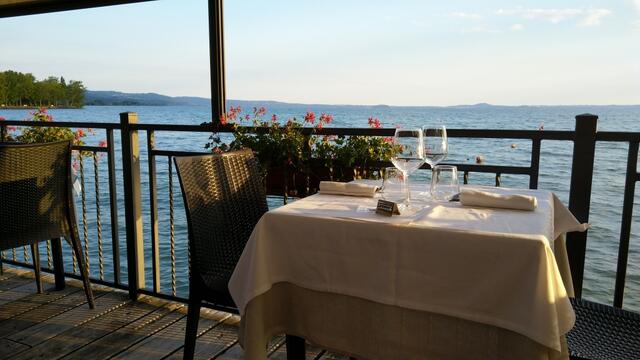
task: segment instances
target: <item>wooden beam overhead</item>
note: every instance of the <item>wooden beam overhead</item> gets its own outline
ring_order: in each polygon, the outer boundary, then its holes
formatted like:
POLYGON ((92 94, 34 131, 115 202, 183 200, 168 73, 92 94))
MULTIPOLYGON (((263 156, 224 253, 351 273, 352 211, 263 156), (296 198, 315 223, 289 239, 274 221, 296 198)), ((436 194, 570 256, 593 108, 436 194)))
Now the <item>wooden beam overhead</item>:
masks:
POLYGON ((12 17, 38 14, 71 10, 118 5, 151 1, 156 0, 0 0, 0 18, 12 17))

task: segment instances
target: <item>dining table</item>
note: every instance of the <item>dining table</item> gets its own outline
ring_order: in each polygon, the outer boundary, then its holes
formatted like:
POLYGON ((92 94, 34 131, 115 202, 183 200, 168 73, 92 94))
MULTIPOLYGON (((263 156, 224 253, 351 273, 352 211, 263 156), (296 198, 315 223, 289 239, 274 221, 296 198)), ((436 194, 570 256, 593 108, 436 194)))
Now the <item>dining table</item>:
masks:
POLYGON ((463 189, 472 189, 499 195, 521 195, 535 198, 537 204, 533 211, 463 205, 457 201, 433 201, 417 187, 411 189, 412 209, 393 216, 381 215, 374 210, 381 195, 362 197, 319 193, 268 211, 255 226, 230 280, 229 289, 241 315, 239 338, 247 359, 266 359, 268 342, 276 335, 285 334, 302 338, 321 347, 360 359, 568 359, 565 335, 574 325, 575 315, 569 300, 573 292, 566 248, 566 232, 587 230, 588 225, 579 223, 563 203, 550 191, 464 185, 463 189))

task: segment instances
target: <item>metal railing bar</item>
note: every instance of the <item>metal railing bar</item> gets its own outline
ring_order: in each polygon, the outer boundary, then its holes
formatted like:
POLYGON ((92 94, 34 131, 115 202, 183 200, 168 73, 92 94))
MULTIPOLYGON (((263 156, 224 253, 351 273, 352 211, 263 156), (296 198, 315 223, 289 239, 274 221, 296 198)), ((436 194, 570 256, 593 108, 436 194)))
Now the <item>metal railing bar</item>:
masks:
POLYGON ((596 140, 599 141, 622 142, 629 142, 640 141, 640 132, 606 132, 602 131, 602 132, 598 131, 596 134, 596 140))
POLYGON ((121 125, 118 123, 87 122, 63 121, 46 122, 25 120, 4 120, 3 125, 25 126, 54 127, 75 128, 79 128, 110 129, 120 129, 121 125))
POLYGON ((211 152, 206 152, 184 151, 179 151, 161 150, 157 150, 153 149, 155 150, 149 152, 149 156, 185 156, 206 155, 211 154, 211 152))
POLYGON ((626 275, 628 260, 629 245, 635 193, 635 185, 638 174, 637 167, 639 144, 638 140, 629 144, 627 167, 622 217, 616 275, 614 298, 613 306, 621 308, 622 306, 625 287, 626 275))
POLYGON ((158 218, 156 173, 156 160, 153 151, 155 144, 154 130, 147 130, 146 135, 148 155, 149 196, 150 206, 151 245, 152 259, 152 270, 153 292, 160 292, 161 285, 160 281, 160 265, 159 242, 158 218))
POLYGON ((119 231, 117 201, 117 190, 115 164, 115 154, 113 129, 106 129, 107 141, 107 154, 108 166, 110 205, 110 215, 111 227, 113 266, 114 282, 119 285, 121 281, 120 266, 119 243, 119 231))
POLYGON ((541 139, 533 139, 532 143, 531 158, 531 169, 529 185, 529 189, 538 189, 539 171, 540 160, 541 146, 541 139))

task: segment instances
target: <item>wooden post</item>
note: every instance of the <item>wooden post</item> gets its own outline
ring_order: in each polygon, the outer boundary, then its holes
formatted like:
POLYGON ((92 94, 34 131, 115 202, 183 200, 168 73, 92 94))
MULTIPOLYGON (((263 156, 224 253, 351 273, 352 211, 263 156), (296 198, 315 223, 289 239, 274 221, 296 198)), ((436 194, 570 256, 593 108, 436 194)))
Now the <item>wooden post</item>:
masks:
POLYGON ((141 209, 140 153, 138 134, 137 130, 132 130, 130 124, 137 123, 137 113, 126 112, 120 114, 123 169, 126 231, 127 258, 129 295, 132 299, 136 300, 138 296, 138 290, 145 287, 145 270, 143 240, 143 227, 141 209))
POLYGON ((209 39, 210 61, 211 102, 212 108, 212 122, 219 125, 220 116, 226 112, 225 105, 226 96, 225 93, 225 75, 224 52, 223 19, 223 0, 208 0, 209 39))
MULTIPOLYGON (((590 114, 576 115, 575 139, 574 144, 569 203, 569 208, 579 222, 585 223, 589 221, 590 202, 594 163, 598 116, 590 114)), ((587 237, 587 232, 572 232, 567 235, 567 249, 576 298, 581 298, 584 269, 587 237)))

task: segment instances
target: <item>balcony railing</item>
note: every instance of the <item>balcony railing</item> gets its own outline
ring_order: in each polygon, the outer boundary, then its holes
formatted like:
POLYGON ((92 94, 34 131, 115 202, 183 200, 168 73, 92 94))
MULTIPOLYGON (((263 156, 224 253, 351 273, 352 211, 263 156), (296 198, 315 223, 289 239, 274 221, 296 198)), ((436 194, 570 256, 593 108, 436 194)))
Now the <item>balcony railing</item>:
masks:
MULTIPOLYGON (((78 128, 92 128, 98 133, 104 132, 107 147, 78 146, 73 148, 91 156, 78 156, 81 190, 76 211, 80 213, 79 219, 85 254, 91 267, 91 280, 97 283, 127 290, 132 298, 145 294, 186 302, 187 277, 176 274, 187 274, 189 270, 187 231, 176 234, 176 224, 183 224, 184 212, 171 157, 199 153, 195 152, 157 148, 156 134, 167 132, 188 132, 192 133, 231 132, 231 128, 221 128, 210 125, 184 125, 138 124, 136 113, 122 113, 119 123, 3 121, 0 126, 0 139, 5 139, 7 126, 40 126, 78 128), (138 133, 145 133, 146 138, 141 148, 138 133), (158 175, 167 176, 167 180, 159 182, 158 175), (118 139, 113 136, 116 131, 121 135, 118 139), (166 202, 159 201, 160 196, 166 197, 166 202), (99 158, 106 154, 106 163, 99 158)), ((555 131, 448 129, 449 138, 480 139, 519 139, 531 141, 529 166, 490 165, 454 163, 464 175, 464 183, 468 182, 472 173, 487 173, 495 175, 495 186, 500 186, 503 174, 528 175, 528 186, 533 189, 538 187, 542 141, 573 142, 569 199, 569 208, 580 222, 589 222, 591 190, 597 142, 628 143, 628 149, 621 228, 619 241, 613 306, 622 307, 628 259, 635 186, 640 177, 637 171, 637 163, 640 133, 624 132, 597 132, 597 115, 577 115, 575 131, 555 131)), ((576 296, 581 297, 586 250, 587 233, 570 233, 567 242, 569 257, 576 296)), ((393 136, 395 129, 349 128, 327 128, 314 131, 314 135, 334 135, 393 136)), ((19 266, 32 267, 25 247, 21 261, 18 249, 2 252, 2 261, 19 266)), ((52 257, 58 256, 55 242, 52 250, 51 242, 46 242, 45 248, 47 259, 44 271, 53 272, 52 257)), ((70 251, 64 253, 67 276, 78 277, 78 272, 70 251)), ((269 195, 282 195, 282 188, 277 191, 269 195)), ((311 134, 311 129, 302 129, 306 133, 311 134)), ((379 167, 391 165, 379 162, 379 167)))

